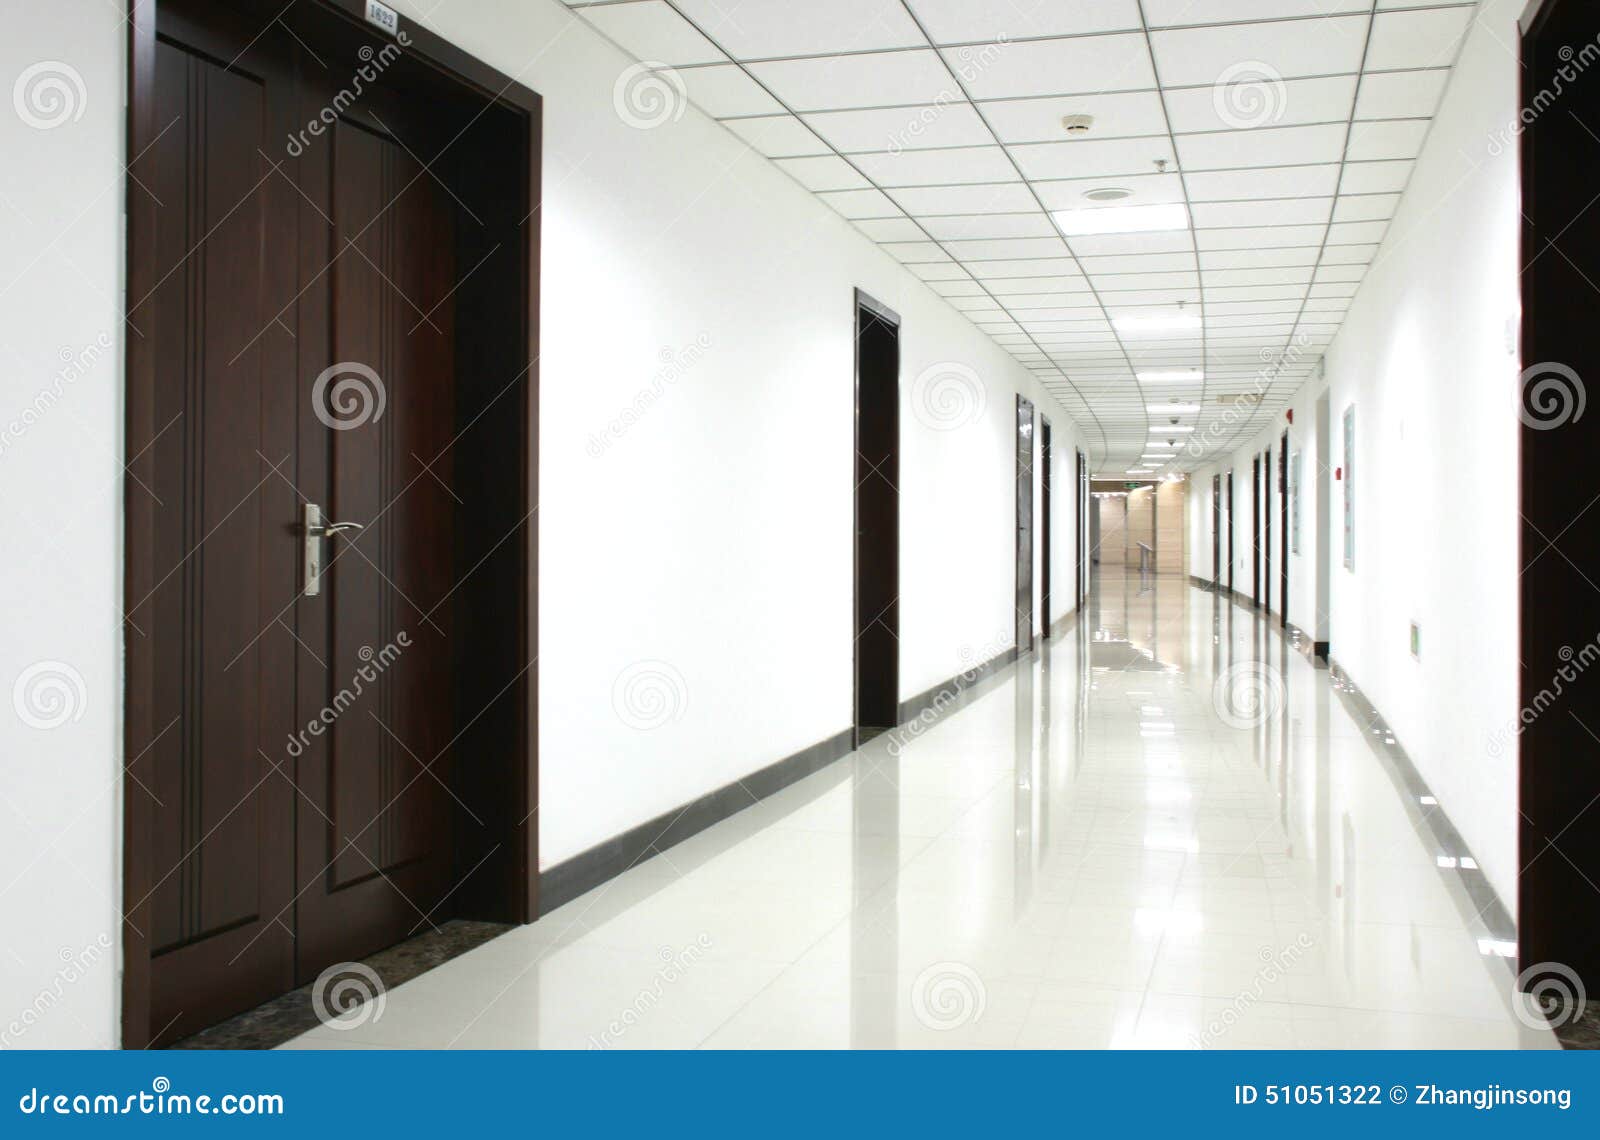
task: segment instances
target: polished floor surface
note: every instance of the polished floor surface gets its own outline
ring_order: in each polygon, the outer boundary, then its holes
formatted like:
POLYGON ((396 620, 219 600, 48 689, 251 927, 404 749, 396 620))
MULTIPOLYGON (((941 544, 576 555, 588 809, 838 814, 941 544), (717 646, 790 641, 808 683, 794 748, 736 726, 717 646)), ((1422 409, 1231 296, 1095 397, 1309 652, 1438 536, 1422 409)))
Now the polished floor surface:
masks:
POLYGON ((1412 800, 1329 680, 1260 617, 1176 579, 1132 576, 1102 584, 1077 627, 978 687, 955 712, 899 730, 546 916, 397 987, 341 1024, 320 1025, 290 1044, 309 1047, 1031 1048, 1555 1047, 1548 1030, 1528 1028, 1511 999, 1512 972, 1441 860, 1412 800))

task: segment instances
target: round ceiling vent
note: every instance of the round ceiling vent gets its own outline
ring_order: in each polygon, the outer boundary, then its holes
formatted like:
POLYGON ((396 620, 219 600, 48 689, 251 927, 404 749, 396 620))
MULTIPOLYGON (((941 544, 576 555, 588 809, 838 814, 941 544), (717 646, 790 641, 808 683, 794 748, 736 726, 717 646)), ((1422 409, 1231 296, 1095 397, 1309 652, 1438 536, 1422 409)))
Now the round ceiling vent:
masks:
POLYGON ((1133 192, 1129 189, 1118 187, 1102 187, 1085 191, 1083 196, 1090 201, 1101 202, 1117 201, 1131 197, 1133 192))

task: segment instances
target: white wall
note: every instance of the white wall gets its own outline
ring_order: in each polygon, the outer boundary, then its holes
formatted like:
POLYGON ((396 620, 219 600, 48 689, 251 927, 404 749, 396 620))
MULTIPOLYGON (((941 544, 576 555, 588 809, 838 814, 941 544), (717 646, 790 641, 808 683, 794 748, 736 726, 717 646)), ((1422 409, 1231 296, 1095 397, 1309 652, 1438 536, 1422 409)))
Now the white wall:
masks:
MULTIPOLYGON (((902 315, 901 697, 910 696, 1008 648, 1013 630, 1014 394, 1023 391, 1052 422, 1058 456, 1082 445, 1069 417, 1007 354, 827 207, 698 111, 646 131, 626 125, 613 110, 613 85, 630 60, 553 0, 478 0, 470 5, 396 4, 406 19, 432 8, 434 29, 544 95, 540 652, 541 863, 548 866, 850 725, 853 287, 860 286, 902 315), (978 376, 955 428, 916 379, 929 369, 948 378, 952 362, 978 376), (652 723, 651 691, 665 699, 665 723, 652 723), (632 416, 643 390, 659 397, 632 416)), ((111 352, 0 453, 5 533, 16 537, 3 571, 9 605, 0 655, 7 686, 36 661, 63 661, 82 682, 81 716, 47 732, 7 714, 0 779, 0 901, 11 958, 0 962, 0 1029, 47 989, 62 993, 24 1039, 29 1046, 115 1042, 117 981, 106 965, 58 985, 62 956, 119 934, 121 353, 111 352)), ((0 54, 6 89, 36 60, 63 60, 83 82, 82 118, 42 132, 0 114, 0 235, 5 251, 0 313, 5 416, 20 416, 67 358, 120 331, 124 46, 118 9, 99 0, 64 0, 13 11, 0 54)), ((1071 604, 1073 495, 1056 495, 1057 615, 1071 604)), ((1070 461, 1058 468, 1058 487, 1071 488, 1070 461)))
MULTIPOLYGON (((1507 326, 1519 316, 1517 261, 1519 191, 1515 148, 1500 143, 1517 109, 1515 31, 1520 2, 1492 0, 1481 7, 1400 208, 1326 358, 1332 457, 1315 456, 1316 397, 1323 381, 1310 382, 1295 398, 1294 447, 1305 449, 1306 504, 1314 504, 1314 462, 1343 465, 1345 408, 1355 405, 1357 522, 1354 572, 1343 568, 1343 483, 1331 484, 1331 653, 1386 717, 1506 904, 1516 908, 1516 758, 1489 748, 1490 737, 1514 723, 1517 710, 1517 358, 1507 346, 1507 326), (1421 623, 1422 658, 1409 653, 1409 622, 1421 623)), ((1292 568, 1289 621, 1314 628, 1313 543, 1292 568)), ((1236 471, 1248 471, 1248 458, 1280 430, 1276 424, 1232 453, 1236 471)), ((1209 518, 1196 524, 1209 545, 1209 518)), ((1248 538, 1248 501, 1243 501, 1244 535, 1248 538)))
MULTIPOLYGON (((6 536, 0 588, 6 600, 0 646, 0 927, 7 953, 0 954, 0 1044, 22 1048, 112 1045, 117 982, 112 946, 120 934, 120 658, 122 386, 120 372, 123 112, 122 25, 115 9, 93 0, 5 6, 6 32, 0 41, 0 364, 0 532, 6 536), (30 126, 15 109, 13 86, 37 63, 34 84, 62 80, 65 114, 58 126, 30 126), (73 964, 93 947, 100 960, 81 970, 73 964)), ((55 121, 49 89, 23 84, 45 101, 23 103, 42 125, 55 121)))

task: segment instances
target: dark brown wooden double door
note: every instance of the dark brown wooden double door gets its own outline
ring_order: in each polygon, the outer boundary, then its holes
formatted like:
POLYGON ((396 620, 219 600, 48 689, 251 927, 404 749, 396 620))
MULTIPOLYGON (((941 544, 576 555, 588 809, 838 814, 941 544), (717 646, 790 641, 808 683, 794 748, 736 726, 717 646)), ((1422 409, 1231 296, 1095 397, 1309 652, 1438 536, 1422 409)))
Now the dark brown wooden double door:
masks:
POLYGON ((131 635, 149 638, 154 668, 150 864, 151 1025, 157 1040, 171 1040, 312 979, 328 965, 370 953, 432 923, 451 886, 450 748, 454 709, 450 608, 457 500, 454 488, 454 203, 418 158, 442 146, 427 108, 379 85, 310 134, 337 86, 281 26, 253 27, 197 5, 162 5, 154 73, 160 134, 150 154, 159 285, 134 309, 134 334, 154 338, 157 432, 149 441, 156 588, 129 612, 131 635), (362 526, 319 536, 310 506, 327 522, 362 526), (308 545, 322 562, 315 592, 308 588, 308 545))

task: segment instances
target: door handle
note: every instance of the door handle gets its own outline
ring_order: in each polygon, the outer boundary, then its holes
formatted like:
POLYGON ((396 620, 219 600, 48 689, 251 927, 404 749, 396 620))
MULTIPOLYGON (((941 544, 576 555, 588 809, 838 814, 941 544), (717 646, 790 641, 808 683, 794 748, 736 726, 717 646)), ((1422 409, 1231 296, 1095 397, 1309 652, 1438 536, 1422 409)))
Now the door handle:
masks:
POLYGON ((326 522, 319 504, 308 502, 304 509, 304 595, 309 596, 319 596, 323 563, 323 541, 329 536, 345 532, 365 530, 364 524, 352 522, 326 522))

